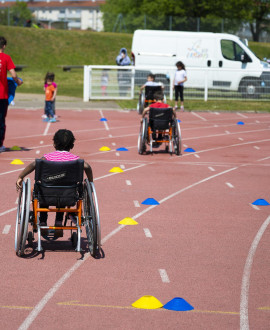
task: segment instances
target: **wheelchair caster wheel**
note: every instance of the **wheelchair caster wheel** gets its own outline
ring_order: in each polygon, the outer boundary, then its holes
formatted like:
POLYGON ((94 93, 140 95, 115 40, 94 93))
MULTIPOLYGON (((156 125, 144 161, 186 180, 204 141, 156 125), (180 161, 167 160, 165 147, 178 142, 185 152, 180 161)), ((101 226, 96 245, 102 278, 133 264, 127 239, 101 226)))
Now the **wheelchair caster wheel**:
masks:
POLYGON ((72 247, 75 248, 77 247, 78 237, 77 233, 75 232, 73 232, 71 237, 72 247))

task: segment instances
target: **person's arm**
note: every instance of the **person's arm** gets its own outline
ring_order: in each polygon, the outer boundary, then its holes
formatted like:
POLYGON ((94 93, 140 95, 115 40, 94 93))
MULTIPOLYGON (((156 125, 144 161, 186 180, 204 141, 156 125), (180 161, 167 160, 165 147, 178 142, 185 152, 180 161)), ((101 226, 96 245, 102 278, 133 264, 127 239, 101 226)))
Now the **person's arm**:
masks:
POLYGON ((56 89, 54 88, 52 97, 51 101, 54 101, 55 99, 56 93, 56 89))
POLYGON ((55 83, 56 87, 55 85, 54 95, 53 99, 55 100, 57 92, 57 85, 55 83))
POLYGON ((18 78, 16 73, 15 70, 16 69, 10 69, 9 71, 13 79, 18 85, 19 86, 23 84, 21 83, 23 83, 21 79, 18 78))
POLYGON ((151 107, 148 107, 144 109, 142 115, 141 121, 142 123, 143 119, 148 112, 149 112, 150 108, 151 107))
POLYGON ((179 85, 187 81, 187 77, 185 77, 184 80, 181 81, 177 84, 179 85))
POLYGON ((93 182, 93 175, 91 167, 87 162, 84 162, 84 170, 89 181, 92 182, 93 182))
POLYGON ((145 84, 141 86, 140 89, 140 95, 143 89, 144 89, 146 85, 145 84))
POLYGON ((18 192, 21 188, 22 190, 22 182, 25 176, 26 176, 35 170, 35 161, 31 163, 27 166, 26 166, 24 170, 20 173, 16 182, 16 187, 18 192))

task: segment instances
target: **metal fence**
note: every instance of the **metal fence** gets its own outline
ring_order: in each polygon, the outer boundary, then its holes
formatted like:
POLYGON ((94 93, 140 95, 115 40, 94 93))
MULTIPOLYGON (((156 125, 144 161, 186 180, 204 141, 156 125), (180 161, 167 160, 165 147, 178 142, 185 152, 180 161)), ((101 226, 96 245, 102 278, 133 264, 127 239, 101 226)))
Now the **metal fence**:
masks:
MULTIPOLYGON (((201 99, 206 101, 209 99, 225 99, 254 100, 270 100, 270 72, 264 73, 256 71, 234 69, 194 68, 187 68, 187 80, 184 91, 185 99, 201 99)), ((156 77, 155 81, 163 85, 167 99, 173 100, 174 95, 173 86, 175 67, 140 67, 130 66, 126 67, 114 66, 84 66, 84 101, 88 101, 91 99, 107 100, 112 99, 137 99, 139 94, 140 88, 147 80, 148 73, 154 73, 156 77)))

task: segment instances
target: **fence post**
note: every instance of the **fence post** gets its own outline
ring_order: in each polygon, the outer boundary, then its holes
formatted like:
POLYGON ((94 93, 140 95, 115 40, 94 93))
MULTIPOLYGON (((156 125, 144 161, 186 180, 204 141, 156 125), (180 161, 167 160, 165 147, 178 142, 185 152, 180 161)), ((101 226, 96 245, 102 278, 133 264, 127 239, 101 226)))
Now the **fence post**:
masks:
POLYGON ((207 101, 208 99, 208 72, 206 69, 205 74, 205 81, 204 96, 204 101, 207 101))
POLYGON ((170 99, 172 102, 173 98, 173 90, 174 76, 174 72, 170 71, 170 99))
POLYGON ((134 99, 135 82, 135 69, 133 66, 131 70, 132 75, 131 80, 131 98, 134 99))
POLYGON ((87 66, 85 64, 84 69, 84 79, 83 94, 83 98, 84 102, 88 102, 90 98, 90 84, 89 86, 90 80, 90 71, 91 69, 87 66))

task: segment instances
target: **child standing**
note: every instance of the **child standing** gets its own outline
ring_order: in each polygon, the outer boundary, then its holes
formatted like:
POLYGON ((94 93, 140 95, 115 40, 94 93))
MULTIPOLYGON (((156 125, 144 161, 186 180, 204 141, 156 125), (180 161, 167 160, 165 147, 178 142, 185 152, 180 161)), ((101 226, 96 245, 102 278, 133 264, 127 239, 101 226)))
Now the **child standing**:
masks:
MULTIPOLYGON (((44 80, 44 91, 45 91, 47 86, 48 86, 47 80, 50 79, 52 82, 53 87, 54 85, 55 91, 55 97, 52 103, 52 107, 54 114, 55 120, 57 117, 55 113, 55 105, 57 90, 57 84, 54 82, 55 78, 55 74, 52 72, 47 72, 47 73, 44 80)), ((42 118, 47 118, 47 117, 45 113, 45 107, 44 109, 44 116, 43 114, 42 118)))
MULTIPOLYGON (((62 162, 65 161, 71 161, 79 159, 79 157, 69 152, 74 146, 75 138, 73 134, 70 130, 64 129, 59 129, 55 134, 53 138, 53 143, 55 151, 44 155, 42 158, 48 161, 62 162)), ((23 178, 35 170, 36 165, 34 161, 27 166, 20 174, 16 182, 16 187, 18 191, 22 188, 22 184, 23 178)), ((93 177, 92 170, 90 166, 87 162, 84 162, 84 170, 86 175, 90 182, 93 182, 93 177)), ((64 213, 56 213, 55 224, 56 227, 62 227, 63 215, 64 213)), ((40 226, 47 226, 47 212, 40 212, 40 226)), ((58 231, 55 236, 62 236, 62 232, 61 229, 59 233, 58 231)), ((40 207, 48 207, 44 205, 40 207)))
POLYGON ((108 73, 107 70, 103 70, 101 78, 101 84, 102 96, 107 96, 107 90, 109 79, 108 73))
POLYGON ((176 64, 177 70, 175 73, 174 81, 175 99, 175 109, 177 109, 178 103, 178 99, 180 95, 181 106, 181 110, 184 111, 184 97, 183 93, 184 89, 184 82, 188 81, 187 80, 187 76, 185 66, 182 61, 178 61, 176 64))
POLYGON ((49 121, 53 123, 56 122, 56 119, 54 115, 53 107, 53 103, 55 99, 55 86, 54 88, 52 79, 47 79, 47 86, 45 89, 45 113, 47 117, 42 121, 49 121))

